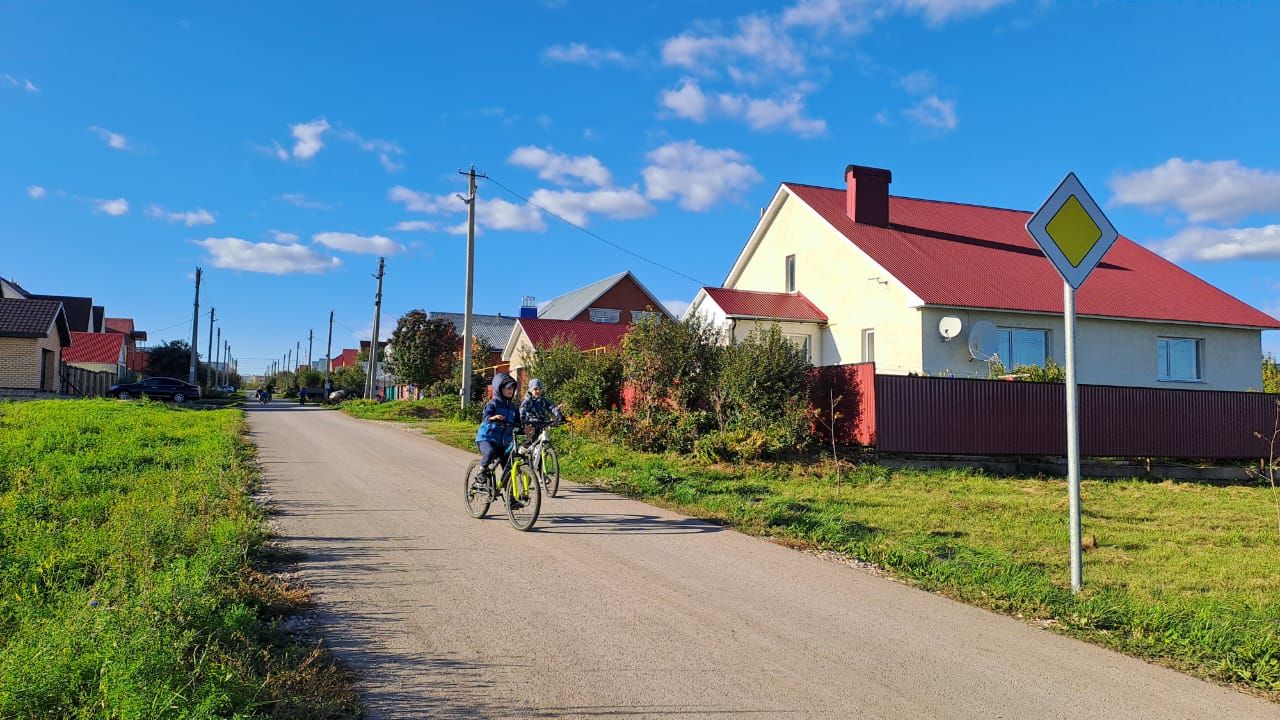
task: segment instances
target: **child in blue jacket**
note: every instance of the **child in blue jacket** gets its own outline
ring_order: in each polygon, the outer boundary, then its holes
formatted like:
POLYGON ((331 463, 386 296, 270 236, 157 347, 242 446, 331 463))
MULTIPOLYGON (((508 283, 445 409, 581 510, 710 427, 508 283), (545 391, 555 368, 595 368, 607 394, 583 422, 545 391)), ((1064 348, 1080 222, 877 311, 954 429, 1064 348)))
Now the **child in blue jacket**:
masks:
POLYGON ((517 384, 511 376, 505 373, 497 373, 492 382, 493 398, 485 405, 482 416, 482 422, 478 429, 475 439, 481 455, 481 464, 487 470, 491 468, 494 462, 503 458, 506 449, 513 439, 519 418, 519 411, 513 399, 517 384))

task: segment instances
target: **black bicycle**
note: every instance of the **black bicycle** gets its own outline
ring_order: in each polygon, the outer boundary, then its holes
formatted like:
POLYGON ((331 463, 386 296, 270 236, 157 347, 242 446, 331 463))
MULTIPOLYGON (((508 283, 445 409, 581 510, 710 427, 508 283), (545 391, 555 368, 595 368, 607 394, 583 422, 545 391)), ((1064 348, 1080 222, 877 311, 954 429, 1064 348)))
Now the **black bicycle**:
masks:
POLYGON ((484 517, 495 500, 501 497, 506 507, 508 519, 517 530, 526 531, 532 528, 539 515, 541 502, 541 484, 528 462, 529 448, 519 442, 519 433, 515 433, 506 449, 502 475, 496 477, 492 468, 484 468, 478 458, 467 467, 464 483, 464 500, 469 514, 476 519, 484 517))

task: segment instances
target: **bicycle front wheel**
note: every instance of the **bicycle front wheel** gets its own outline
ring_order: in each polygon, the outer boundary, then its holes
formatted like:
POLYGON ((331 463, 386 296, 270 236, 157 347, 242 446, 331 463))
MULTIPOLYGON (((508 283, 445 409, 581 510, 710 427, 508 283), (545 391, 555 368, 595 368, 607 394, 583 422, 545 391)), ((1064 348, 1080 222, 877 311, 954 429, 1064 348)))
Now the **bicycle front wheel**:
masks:
POLYGON ((555 450, 549 446, 542 449, 540 461, 540 470, 549 497, 555 498, 558 491, 560 479, 560 466, 555 450))
POLYGON ((510 478, 504 493, 508 517, 512 525, 518 530, 527 531, 532 528, 539 515, 541 500, 541 488, 538 479, 526 464, 521 464, 510 478))
POLYGON ((484 518, 491 504, 491 500, 487 482, 483 476, 483 470, 480 460, 475 460, 467 468, 464 487, 464 499, 469 515, 474 518, 484 518))

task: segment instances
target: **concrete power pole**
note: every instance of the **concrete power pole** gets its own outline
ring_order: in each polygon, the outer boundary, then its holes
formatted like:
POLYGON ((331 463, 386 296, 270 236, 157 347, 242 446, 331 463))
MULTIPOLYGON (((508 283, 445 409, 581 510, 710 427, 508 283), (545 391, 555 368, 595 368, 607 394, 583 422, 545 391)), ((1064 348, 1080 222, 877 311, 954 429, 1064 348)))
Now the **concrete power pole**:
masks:
POLYGON ((327 392, 330 388, 330 378, 332 367, 331 348, 332 350, 332 332, 334 320, 334 311, 331 310, 329 321, 326 355, 325 385, 327 392))
POLYGON ((379 257, 377 280, 377 290, 375 298, 375 305, 370 352, 368 386, 367 399, 375 399, 377 387, 377 373, 380 324, 380 310, 382 298, 382 291, 385 263, 385 257, 379 257))
MULTIPOLYGON (((206 361, 212 364, 214 351, 213 346, 214 330, 216 322, 216 308, 211 307, 209 315, 210 315, 209 335, 208 337, 206 355, 206 361)), ((212 384, 211 377, 207 374, 206 379, 209 383, 211 388, 212 384)))
POLYGON ((202 269, 197 266, 195 274, 195 290, 192 332, 189 359, 189 373, 188 382, 195 386, 197 379, 197 361, 199 305, 200 286, 202 275, 202 269))
POLYGON ((474 277, 474 265, 477 177, 487 177, 482 173, 478 175, 473 164, 468 171, 460 174, 468 175, 468 197, 462 198, 468 207, 468 222, 465 289, 463 333, 463 360, 461 404, 464 408, 470 403, 472 390, 473 348, 473 331, 472 324, 474 277))
POLYGON ((221 367, 221 380, 223 385, 229 384, 230 374, 230 348, 229 341, 225 341, 221 367))
POLYGON ((209 370, 209 381, 211 386, 213 386, 221 384, 219 367, 222 359, 223 342, 221 338, 221 328, 217 327, 217 343, 209 370))
POLYGON ((309 328, 308 341, 308 354, 307 356, 308 360, 307 364, 309 369, 312 367, 312 360, 313 340, 314 330, 309 328))
POLYGON ((296 374, 297 367, 301 365, 300 340, 295 342, 295 348, 293 356, 293 368, 296 374))

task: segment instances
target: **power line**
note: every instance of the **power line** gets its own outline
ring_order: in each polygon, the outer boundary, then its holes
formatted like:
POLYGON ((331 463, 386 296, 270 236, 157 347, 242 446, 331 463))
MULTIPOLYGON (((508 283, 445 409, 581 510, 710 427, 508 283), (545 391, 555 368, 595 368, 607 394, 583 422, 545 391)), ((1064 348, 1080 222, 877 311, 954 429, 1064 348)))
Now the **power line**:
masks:
POLYGON ((653 260, 611 241, 588 229, 569 220, 559 214, 539 205, 504 185, 489 175, 486 180, 535 209, 555 218, 597 240, 606 244, 615 249, 690 281, 701 287, 710 285, 660 262, 653 260))

